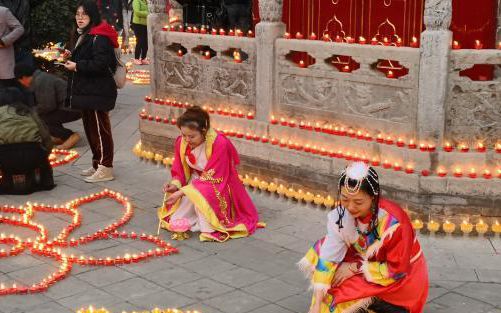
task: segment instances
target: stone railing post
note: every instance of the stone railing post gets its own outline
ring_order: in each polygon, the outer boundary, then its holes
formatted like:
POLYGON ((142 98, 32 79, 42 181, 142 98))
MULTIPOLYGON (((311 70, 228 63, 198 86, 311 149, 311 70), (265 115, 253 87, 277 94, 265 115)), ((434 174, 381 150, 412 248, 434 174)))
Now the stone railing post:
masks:
POLYGON ((273 107, 275 84, 275 40, 284 34, 286 27, 282 20, 282 14, 283 0, 259 0, 259 10, 261 22, 256 25, 256 48, 257 52, 256 81, 256 119, 263 121, 268 120, 273 107))
POLYGON ((159 44, 159 36, 163 26, 168 25, 168 16, 166 10, 166 5, 168 0, 148 0, 148 7, 149 13, 147 22, 148 24, 148 42, 149 50, 148 52, 151 63, 150 68, 150 77, 151 81, 150 85, 151 91, 151 95, 156 97, 156 82, 157 62, 162 52, 162 48, 159 44))
MULTIPOLYGON (((497 7, 498 8, 497 15, 497 24, 496 41, 496 45, 498 45, 501 40, 501 0, 498 0, 497 7)), ((501 69, 498 65, 496 68, 495 66, 495 76, 499 78, 500 76, 501 78, 501 69)))
POLYGON ((450 47, 452 39, 452 33, 449 29, 452 15, 452 0, 425 0, 424 22, 427 28, 421 35, 419 82, 418 117, 417 123, 418 127, 418 136, 420 140, 435 140, 440 143, 443 140, 445 128, 445 106, 447 98, 450 54, 450 47))

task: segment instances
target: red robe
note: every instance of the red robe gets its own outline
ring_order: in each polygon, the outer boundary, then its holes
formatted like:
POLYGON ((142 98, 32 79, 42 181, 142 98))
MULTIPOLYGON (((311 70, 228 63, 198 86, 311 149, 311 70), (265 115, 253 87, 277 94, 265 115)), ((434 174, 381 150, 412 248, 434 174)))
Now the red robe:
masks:
MULTIPOLYGON (((344 282, 340 286, 332 287, 328 292, 333 296, 330 305, 331 310, 335 310, 336 304, 356 300, 362 306, 368 306, 372 297, 377 297, 389 303, 406 308, 411 313, 422 313, 428 294, 428 275, 426 262, 410 220, 406 213, 396 204, 383 198, 380 202, 380 211, 378 215, 378 228, 379 240, 374 240, 373 235, 360 235, 359 240, 351 246, 344 260, 348 262, 358 261, 362 263, 362 274, 354 276, 344 282)), ((349 309, 354 309, 355 305, 349 309)))

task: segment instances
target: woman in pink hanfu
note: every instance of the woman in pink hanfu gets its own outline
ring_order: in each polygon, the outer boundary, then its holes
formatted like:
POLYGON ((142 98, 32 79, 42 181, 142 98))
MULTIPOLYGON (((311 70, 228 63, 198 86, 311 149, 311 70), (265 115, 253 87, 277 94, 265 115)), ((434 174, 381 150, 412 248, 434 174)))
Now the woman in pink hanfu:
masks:
POLYGON ((191 107, 176 122, 183 136, 178 137, 175 144, 175 157, 171 172, 172 176, 172 181, 164 186, 164 191, 171 194, 164 202, 158 213, 161 227, 169 230, 170 221, 181 219, 186 219, 190 222, 192 232, 201 231, 200 240, 223 242, 231 238, 240 238, 252 235, 258 226, 258 212, 239 178, 236 167, 239 163, 239 156, 231 141, 211 128, 209 114, 199 107, 191 107))

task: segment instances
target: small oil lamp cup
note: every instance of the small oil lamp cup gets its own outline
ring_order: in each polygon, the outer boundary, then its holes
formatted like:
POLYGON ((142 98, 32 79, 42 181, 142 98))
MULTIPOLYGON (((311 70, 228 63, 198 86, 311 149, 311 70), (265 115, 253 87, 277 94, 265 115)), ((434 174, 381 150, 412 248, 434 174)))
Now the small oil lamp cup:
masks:
POLYGON ((169 226, 170 231, 173 233, 171 237, 172 240, 184 240, 190 238, 189 234, 187 233, 190 229, 190 225, 189 221, 185 218, 180 218, 182 219, 177 219, 172 221, 169 226))

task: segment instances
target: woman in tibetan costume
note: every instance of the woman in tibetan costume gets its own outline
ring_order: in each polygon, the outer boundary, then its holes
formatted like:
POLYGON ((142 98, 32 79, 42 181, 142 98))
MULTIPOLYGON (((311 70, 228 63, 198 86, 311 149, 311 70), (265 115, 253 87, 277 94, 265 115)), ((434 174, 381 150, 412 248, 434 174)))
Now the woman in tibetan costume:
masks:
POLYGON ((316 243, 299 263, 300 268, 311 278, 314 293, 309 313, 345 312, 367 312, 366 310, 386 313, 397 312, 422 313, 428 294, 428 276, 426 262, 408 216, 398 205, 388 200, 380 198, 380 190, 378 176, 374 169, 361 162, 349 165, 341 176, 339 183, 339 193, 340 205, 328 214, 327 235, 316 243))
POLYGON ((171 172, 172 176, 172 181, 164 186, 164 191, 170 194, 159 211, 160 226, 165 229, 170 230, 171 223, 177 220, 182 220, 189 223, 191 232, 201 232, 200 241, 212 241, 223 242, 231 238, 239 238, 249 236, 256 230, 258 223, 258 212, 239 178, 236 167, 239 163, 239 156, 231 141, 211 128, 209 114, 199 107, 188 108, 177 121, 177 125, 182 134, 175 142, 175 157, 171 172))

